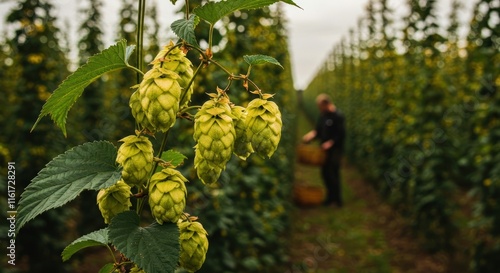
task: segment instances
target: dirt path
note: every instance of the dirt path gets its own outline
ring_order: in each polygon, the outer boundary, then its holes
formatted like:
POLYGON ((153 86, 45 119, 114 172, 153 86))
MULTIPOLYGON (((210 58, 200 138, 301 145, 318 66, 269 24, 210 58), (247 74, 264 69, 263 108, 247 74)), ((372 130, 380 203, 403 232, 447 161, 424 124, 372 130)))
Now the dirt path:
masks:
MULTIPOLYGON (((316 206, 312 207, 295 207, 292 213, 292 223, 290 241, 290 251, 291 263, 285 272, 296 273, 302 272, 307 273, 365 272, 382 273, 389 272, 400 273, 431 273, 452 272, 457 273, 468 272, 465 266, 460 269, 449 269, 449 256, 443 253, 431 254, 423 251, 413 237, 408 223, 388 205, 383 202, 373 188, 364 181, 354 168, 345 165, 343 169, 343 194, 346 205, 342 208, 316 206)), ((317 168, 298 164, 297 169, 297 183, 322 187, 317 168)))

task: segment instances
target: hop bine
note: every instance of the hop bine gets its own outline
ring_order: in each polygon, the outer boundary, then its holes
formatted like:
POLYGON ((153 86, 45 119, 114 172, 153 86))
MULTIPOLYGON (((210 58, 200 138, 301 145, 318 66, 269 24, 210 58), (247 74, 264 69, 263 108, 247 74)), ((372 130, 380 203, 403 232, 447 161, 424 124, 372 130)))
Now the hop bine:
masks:
POLYGON ((208 249, 208 244, 207 233, 200 222, 191 222, 187 221, 178 223, 178 225, 180 232, 180 255, 179 260, 180 266, 189 271, 194 272, 200 269, 204 262, 206 258, 206 254, 208 249))
POLYGON ((279 143, 281 136, 281 131, 282 125, 281 114, 278 107, 274 102, 259 98, 253 100, 248 104, 247 109, 248 113, 246 119, 247 133, 247 137, 256 153, 265 158, 266 157, 270 158, 275 151, 279 143))
POLYGON ((132 135, 119 140, 123 143, 118 150, 116 161, 118 163, 123 167, 122 174, 122 178, 128 185, 140 188, 143 183, 148 179, 153 167, 153 148, 152 144, 147 137, 132 135))
POLYGON ((181 98, 179 105, 181 108, 187 105, 191 98, 193 91, 193 83, 187 88, 193 77, 193 70, 191 61, 187 58, 185 53, 179 47, 175 47, 172 40, 169 45, 165 46, 157 55, 151 64, 153 64, 153 68, 157 67, 161 67, 173 72, 174 72, 180 76, 177 80, 179 84, 182 89, 181 98))
POLYGON ((124 211, 129 210, 132 205, 130 201, 131 191, 131 187, 121 180, 116 183, 108 188, 100 190, 97 196, 97 201, 98 207, 106 224, 110 223, 111 219, 118 214, 124 211))
POLYGON ((151 210, 153 216, 159 224, 163 224, 165 222, 177 222, 185 209, 187 190, 185 184, 187 180, 179 171, 172 168, 165 168, 161 171, 156 173, 151 177, 149 187, 149 203, 151 210))
POLYGON ((210 184, 215 183, 218 179, 221 173, 225 168, 226 164, 230 159, 232 155, 236 136, 233 120, 234 117, 231 112, 231 108, 229 105, 229 99, 225 96, 214 98, 205 102, 195 116, 193 137, 197 143, 195 146, 195 154, 194 163, 198 176, 203 183, 210 184))

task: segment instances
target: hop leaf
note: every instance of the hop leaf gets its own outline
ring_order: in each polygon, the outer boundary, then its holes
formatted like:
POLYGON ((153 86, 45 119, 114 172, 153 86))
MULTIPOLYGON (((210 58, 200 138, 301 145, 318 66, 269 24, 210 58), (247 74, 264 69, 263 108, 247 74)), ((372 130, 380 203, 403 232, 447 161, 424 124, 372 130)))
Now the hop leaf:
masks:
POLYGON ((149 203, 151 210, 153 216, 159 224, 163 224, 163 222, 172 222, 174 223, 178 221, 185 208, 187 191, 185 184, 187 180, 180 172, 172 168, 166 168, 159 172, 154 174, 151 178, 149 188, 149 203))
POLYGON ((118 150, 116 162, 123 166, 122 175, 122 179, 131 186, 135 186, 139 188, 147 179, 153 168, 153 148, 152 144, 147 137, 132 135, 119 140, 123 143, 118 150))
POLYGON ((247 133, 247 137, 256 153, 263 157, 271 157, 275 151, 279 143, 281 136, 281 131, 282 125, 281 114, 278 107, 274 102, 259 98, 253 100, 248 104, 247 109, 248 113, 246 119, 247 133))
POLYGON ((131 205, 130 199, 131 191, 131 187, 121 180, 120 180, 115 184, 108 188, 100 190, 97 196, 97 201, 98 207, 106 224, 110 223, 111 219, 121 212, 125 211, 130 209, 131 205))
POLYGON ((207 233, 200 222, 180 222, 178 224, 180 232, 180 253, 179 262, 181 266, 189 271, 193 272, 199 270, 205 261, 209 243, 208 244, 207 233))

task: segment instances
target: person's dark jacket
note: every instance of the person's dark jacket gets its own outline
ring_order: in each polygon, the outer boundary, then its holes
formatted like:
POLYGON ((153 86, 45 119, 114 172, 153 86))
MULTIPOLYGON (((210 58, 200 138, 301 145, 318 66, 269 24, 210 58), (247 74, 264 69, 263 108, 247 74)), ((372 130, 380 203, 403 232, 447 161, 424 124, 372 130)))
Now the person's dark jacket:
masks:
POLYGON ((323 143, 329 140, 334 140, 334 145, 328 152, 338 152, 343 153, 345 136, 345 120, 344 116, 341 111, 337 109, 336 111, 332 112, 323 113, 318 120, 316 127, 316 138, 322 143, 323 143))

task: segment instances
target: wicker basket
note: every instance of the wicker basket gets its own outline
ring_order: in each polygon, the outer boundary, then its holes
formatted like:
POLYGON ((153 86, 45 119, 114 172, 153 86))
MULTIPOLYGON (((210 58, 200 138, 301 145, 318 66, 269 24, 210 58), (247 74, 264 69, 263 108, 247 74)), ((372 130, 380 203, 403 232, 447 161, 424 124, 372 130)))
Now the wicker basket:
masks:
POLYGON ((314 165, 318 166, 323 164, 325 160, 326 154, 325 156, 325 151, 323 150, 318 146, 317 145, 299 144, 297 148, 298 159, 299 163, 305 164, 308 165, 314 165))
POLYGON ((297 205, 304 206, 317 206, 322 204, 324 199, 324 191, 322 187, 317 186, 299 185, 294 185, 293 193, 293 197, 294 201, 297 205))

